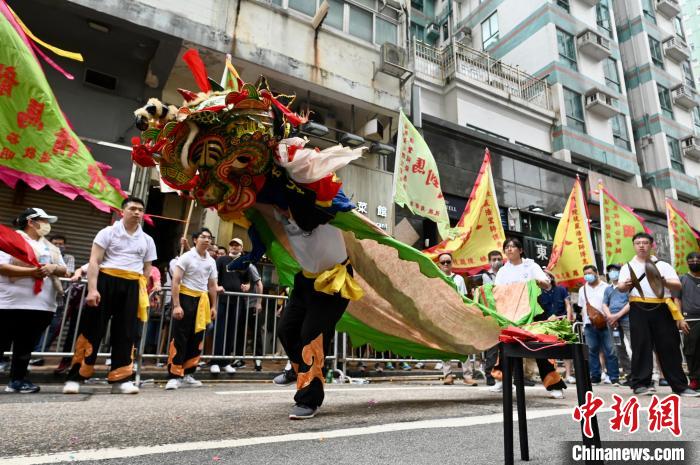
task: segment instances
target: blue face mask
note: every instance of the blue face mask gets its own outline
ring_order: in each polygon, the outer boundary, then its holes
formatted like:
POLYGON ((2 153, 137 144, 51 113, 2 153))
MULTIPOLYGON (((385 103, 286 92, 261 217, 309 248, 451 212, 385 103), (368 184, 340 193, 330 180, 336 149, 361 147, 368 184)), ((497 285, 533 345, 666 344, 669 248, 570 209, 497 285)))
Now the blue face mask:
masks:
POLYGON ((610 280, 614 281, 618 280, 619 276, 619 271, 614 270, 609 272, 609 276, 610 280))
POLYGON ((595 282, 596 280, 596 276, 591 274, 585 274, 584 277, 585 281, 589 284, 591 284, 595 282))

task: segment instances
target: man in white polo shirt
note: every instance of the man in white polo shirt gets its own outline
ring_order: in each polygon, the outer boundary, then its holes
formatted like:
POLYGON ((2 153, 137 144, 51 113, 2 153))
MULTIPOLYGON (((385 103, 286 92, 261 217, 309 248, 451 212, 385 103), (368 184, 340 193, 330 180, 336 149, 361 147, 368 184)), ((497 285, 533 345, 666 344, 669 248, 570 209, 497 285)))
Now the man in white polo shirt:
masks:
POLYGON ((203 384, 191 375, 196 371, 200 358, 205 330, 209 322, 216 317, 217 283, 217 272, 216 263, 208 252, 212 239, 211 230, 203 228, 192 234, 194 248, 180 256, 175 267, 172 285, 173 312, 172 339, 169 347, 168 368, 168 380, 165 390, 178 389, 181 385, 198 387, 203 384))
POLYGON ((145 277, 150 275, 152 261, 158 257, 153 239, 142 231, 141 224, 145 206, 143 201, 135 197, 128 197, 122 203, 122 219, 101 230, 94 239, 88 269, 88 292, 81 318, 79 332, 68 378, 62 391, 67 394, 79 393, 80 382, 92 376, 99 346, 111 317, 111 368, 107 379, 112 385, 112 393, 136 394, 139 390, 130 379, 133 371, 133 354, 137 316, 142 321, 147 320, 148 300, 145 277))

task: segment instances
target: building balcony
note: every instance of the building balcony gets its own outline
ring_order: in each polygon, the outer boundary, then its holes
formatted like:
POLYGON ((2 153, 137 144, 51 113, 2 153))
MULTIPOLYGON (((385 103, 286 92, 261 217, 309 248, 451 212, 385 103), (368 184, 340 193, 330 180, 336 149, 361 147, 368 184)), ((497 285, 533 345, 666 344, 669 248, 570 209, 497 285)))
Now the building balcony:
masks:
POLYGON ((585 94, 585 106, 587 110, 595 114, 604 118, 612 118, 620 112, 617 108, 617 99, 599 89, 595 88, 585 94))
POLYGON ((666 17, 670 19, 680 14, 681 10, 680 3, 676 0, 656 0, 656 10, 661 14, 666 17))
POLYGON ((606 38, 594 31, 590 30, 587 30, 577 36, 577 44, 579 51, 599 61, 607 58, 611 56, 611 49, 610 40, 606 38))
POLYGON ((688 46, 686 42, 681 37, 675 36, 670 38, 663 42, 664 54, 670 59, 678 63, 688 60, 690 56, 690 51, 688 46))
POLYGON ((688 110, 692 110, 694 107, 698 106, 698 102, 696 100, 697 95, 694 89, 687 85, 681 83, 681 85, 673 89, 672 94, 673 99, 676 104, 688 110))
POLYGON ((700 161, 700 139, 695 136, 691 136, 682 140, 681 144, 684 156, 688 158, 696 161, 700 161))
POLYGON ((453 42, 439 49, 415 40, 414 45, 414 59, 416 76, 423 78, 443 86, 453 79, 457 78, 469 81, 477 81, 499 91, 507 93, 509 98, 515 98, 539 107, 545 110, 552 110, 550 95, 550 85, 543 79, 539 79, 522 71, 518 68, 494 59, 488 54, 465 45, 455 42, 453 37, 453 42))

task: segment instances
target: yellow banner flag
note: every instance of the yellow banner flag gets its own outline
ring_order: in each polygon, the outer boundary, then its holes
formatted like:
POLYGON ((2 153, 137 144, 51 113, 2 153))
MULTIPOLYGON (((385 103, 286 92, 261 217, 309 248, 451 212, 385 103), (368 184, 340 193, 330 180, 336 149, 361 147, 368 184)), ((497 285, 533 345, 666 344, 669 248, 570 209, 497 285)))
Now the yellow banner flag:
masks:
POLYGON ((670 241, 672 259, 672 263, 678 274, 686 274, 689 270, 686 258, 690 252, 700 252, 700 247, 697 242, 700 238, 691 226, 686 216, 680 211, 675 208, 670 199, 666 199, 667 218, 670 241))
POLYGON ((588 265, 596 265, 595 258, 590 234, 588 214, 585 197, 581 183, 578 176, 567 202, 565 209, 557 227, 553 243, 553 247, 549 263, 547 268, 554 274, 558 284, 568 287, 573 287, 583 282, 583 266, 588 265))
POLYGON ((400 112, 394 174, 394 200, 396 204, 407 208, 415 214, 429 219, 437 223, 440 236, 444 238, 450 236, 450 227, 448 214, 441 188, 437 165, 429 148, 420 134, 401 110, 400 112))
POLYGON ((433 247, 424 251, 431 259, 436 260, 439 254, 447 252, 451 253, 453 258, 453 271, 460 273, 475 272, 489 267, 488 258, 488 253, 494 250, 501 251, 505 237, 496 196, 491 167, 490 151, 486 149, 479 173, 461 218, 453 231, 456 237, 452 239, 448 239, 433 247))

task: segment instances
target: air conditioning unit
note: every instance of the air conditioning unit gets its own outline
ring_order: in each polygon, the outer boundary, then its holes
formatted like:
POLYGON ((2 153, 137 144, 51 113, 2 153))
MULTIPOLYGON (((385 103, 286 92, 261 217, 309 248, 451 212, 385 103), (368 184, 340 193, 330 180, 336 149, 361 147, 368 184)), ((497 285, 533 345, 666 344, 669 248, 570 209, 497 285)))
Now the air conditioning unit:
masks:
POLYGON ((666 17, 670 19, 676 16, 681 13, 681 8, 677 0, 656 0, 656 7, 657 11, 666 17))
POLYGON ((676 62, 680 63, 689 59, 690 55, 690 51, 686 42, 681 38, 677 36, 673 36, 663 42, 663 47, 664 53, 667 57, 676 62))
POLYGON ((440 28, 437 24, 433 23, 431 23, 425 28, 426 39, 431 42, 434 42, 438 40, 440 36, 440 28))
POLYGON ((381 58, 379 71, 392 76, 400 78, 410 71, 407 69, 408 61, 406 50, 390 42, 385 42, 381 47, 381 58))
POLYGON ((684 156, 688 158, 696 161, 700 161, 700 139, 695 136, 691 136, 682 140, 681 144, 684 156))
POLYGON ((577 43, 579 51, 599 61, 607 58, 611 56, 611 47, 609 39, 592 30, 587 30, 577 36, 577 43))
POLYGON ((678 105, 683 107, 688 110, 692 110, 694 107, 698 106, 698 102, 696 100, 697 95, 694 89, 688 85, 682 84, 672 90, 672 95, 674 102, 678 105))
POLYGON ((600 116, 608 119, 618 114, 619 110, 616 108, 617 100, 616 98, 606 93, 599 89, 593 88, 585 96, 585 105, 586 109, 600 116))
POLYGON ((463 26, 456 31, 454 35, 455 42, 456 42, 462 45, 471 46, 472 44, 472 39, 471 28, 467 27, 468 26, 463 26))

